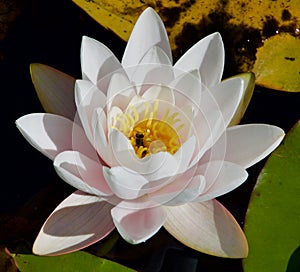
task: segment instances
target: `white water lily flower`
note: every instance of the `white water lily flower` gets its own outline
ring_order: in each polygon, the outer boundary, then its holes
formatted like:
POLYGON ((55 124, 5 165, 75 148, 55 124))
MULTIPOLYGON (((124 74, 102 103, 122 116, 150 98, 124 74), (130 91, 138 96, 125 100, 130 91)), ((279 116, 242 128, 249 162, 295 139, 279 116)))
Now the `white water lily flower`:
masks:
POLYGON ((163 226, 172 235, 187 246, 212 255, 237 258, 245 257, 248 251, 247 242, 242 230, 233 217, 215 198, 236 188, 247 179, 247 168, 269 155, 279 144, 285 135, 282 129, 271 125, 257 124, 229 126, 241 103, 247 88, 247 81, 238 76, 221 82, 224 63, 224 47, 219 33, 213 33, 198 42, 173 65, 171 52, 166 31, 161 20, 152 8, 147 8, 138 19, 130 37, 121 64, 108 48, 101 43, 88 37, 83 37, 81 50, 82 80, 77 80, 45 65, 35 63, 31 67, 32 78, 42 104, 48 113, 34 113, 19 118, 16 123, 23 136, 37 149, 54 161, 54 166, 59 176, 78 190, 61 203, 46 220, 33 246, 34 253, 41 255, 57 255, 81 249, 102 239, 116 227, 121 236, 127 241, 134 244, 145 241, 151 237, 163 226))

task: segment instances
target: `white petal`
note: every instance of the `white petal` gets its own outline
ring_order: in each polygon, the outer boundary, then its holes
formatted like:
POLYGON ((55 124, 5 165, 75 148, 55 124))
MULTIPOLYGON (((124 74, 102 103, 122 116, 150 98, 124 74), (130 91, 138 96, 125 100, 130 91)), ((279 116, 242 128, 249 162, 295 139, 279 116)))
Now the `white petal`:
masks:
POLYGON ((188 167, 190 163, 195 150, 197 148, 196 145, 197 145, 196 140, 194 135, 193 135, 185 142, 182 145, 174 155, 174 157, 177 161, 179 166, 178 172, 184 172, 188 167))
POLYGON ((169 87, 161 85, 153 85, 153 86, 146 90, 146 91, 142 96, 144 99, 152 101, 157 100, 162 100, 167 102, 171 104, 174 104, 175 99, 174 98, 174 94, 172 90, 169 87))
POLYGON ((165 28, 161 19, 155 11, 151 8, 145 9, 136 22, 129 39, 123 56, 122 63, 123 67, 127 67, 134 66, 138 64, 145 54, 151 47, 156 46, 160 47, 172 61, 172 56, 167 34, 165 28))
POLYGON ((203 112, 200 106, 195 117, 193 118, 192 127, 196 137, 196 141, 199 147, 196 155, 191 163, 192 166, 199 161, 199 160, 207 150, 213 144, 215 135, 214 131, 220 132, 218 131, 223 128, 225 130, 221 125, 223 120, 220 112, 217 105, 214 100, 210 100, 215 103, 211 103, 212 109, 209 115, 203 112))
POLYGON ((105 162, 107 164, 110 166, 116 165, 112 151, 111 146, 108 142, 108 136, 107 119, 104 110, 100 108, 99 108, 94 111, 92 119, 92 129, 94 137, 94 140, 93 145, 97 151, 99 155, 105 162))
POLYGON ((39 99, 45 110, 47 112, 63 116, 73 120, 76 112, 76 109, 74 101, 74 90, 75 78, 68 75, 47 65, 36 63, 30 64, 31 77, 39 99))
POLYGON ((110 82, 109 83, 107 95, 107 106, 108 112, 112 106, 116 106, 124 111, 129 102, 134 96, 136 92, 134 88, 130 83, 128 77, 121 73, 114 73, 111 78, 110 82))
POLYGON ((240 101, 243 89, 243 83, 240 79, 236 78, 234 79, 228 80, 217 85, 212 87, 212 91, 206 89, 203 93, 198 113, 193 123, 197 124, 197 127, 201 127, 197 134, 199 146, 202 146, 201 151, 196 159, 196 160, 206 152, 220 137, 224 132, 235 112, 237 108, 240 101))
POLYGON ((174 78, 173 68, 171 65, 151 64, 139 64, 138 66, 134 67, 136 69, 127 69, 127 74, 131 75, 130 76, 130 80, 134 82, 137 87, 137 93, 139 94, 144 92, 145 90, 153 85, 168 85, 174 78))
POLYGON ((156 64, 167 65, 172 66, 172 63, 167 54, 161 48, 157 46, 153 46, 148 50, 142 58, 139 63, 139 65, 148 64, 156 64))
POLYGON ((104 238, 114 229, 114 225, 110 213, 112 205, 106 202, 99 197, 93 196, 77 191, 64 200, 54 211, 48 218, 41 229, 37 237, 33 246, 33 252, 38 255, 57 255, 76 251, 86 247, 104 238))
POLYGON ((124 134, 117 130, 112 130, 110 136, 113 153, 119 165, 130 169, 143 175, 146 179, 150 181, 163 179, 164 178, 171 177, 176 174, 179 170, 179 166, 177 160, 170 153, 166 152, 161 152, 139 159, 136 155, 129 141, 124 134))
POLYGON ((112 195, 112 192, 108 186, 103 175, 102 169, 103 167, 99 161, 95 161, 83 155, 78 152, 72 151, 66 151, 57 155, 54 161, 54 166, 59 176, 69 184, 77 189, 82 191, 88 193, 100 196, 107 196, 112 195))
POLYGON ((192 201, 202 193, 205 188, 205 179, 202 175, 193 176, 194 170, 189 174, 185 174, 180 176, 175 180, 171 183, 165 186, 161 189, 152 193, 149 195, 153 201, 155 201, 158 203, 169 206, 175 206, 184 204, 188 202, 192 201))
POLYGON ((103 44, 99 42, 94 39, 84 36, 83 36, 82 40, 81 51, 81 63, 82 73, 83 79, 87 79, 93 82, 93 84, 97 85, 99 89, 106 93, 107 87, 110 77, 111 73, 121 69, 121 65, 118 60, 108 47, 103 44))
POLYGON ((85 135, 83 129, 65 117, 44 113, 36 113, 23 116, 16 120, 16 125, 17 127, 25 138, 30 144, 49 158, 53 160, 56 155, 66 150, 77 150, 86 155, 93 158, 96 154, 85 135))
MULTIPOLYGON (((285 133, 281 128, 275 126, 264 124, 249 124, 236 126, 231 127, 226 130, 226 154, 224 159, 240 165, 246 168, 250 167, 264 158, 270 154, 280 143, 284 137, 285 133)), ((215 145, 221 145, 220 141, 215 145)))
POLYGON ((93 84, 89 81, 85 80, 77 80, 75 86, 75 99, 78 112, 81 123, 91 143, 93 142, 92 121, 92 115, 95 109, 99 107, 104 108, 105 106, 106 98, 104 94, 93 84))
POLYGON ((167 214, 167 219, 164 226, 168 232, 185 245, 195 250, 216 256, 231 258, 243 258, 247 256, 248 252, 248 247, 246 238, 242 230, 239 225, 227 209, 215 200, 198 203, 189 203, 184 205, 173 207, 165 207, 167 214))
POLYGON ((156 207, 147 209, 135 210, 126 209, 116 206, 111 211, 112 217, 115 225, 118 231, 123 238, 128 242, 132 244, 137 244, 145 241, 153 236, 161 227, 164 223, 166 215, 162 207, 156 207))
MULTIPOLYGON (((124 151, 127 151, 134 152, 133 148, 129 140, 122 132, 117 129, 112 129, 109 135, 109 144, 111 145, 113 152, 114 156, 117 158, 119 158, 118 154, 124 151)), ((131 153, 134 154, 136 153, 131 153)))
POLYGON ((199 104, 200 106, 202 85, 199 70, 193 70, 193 71, 186 73, 181 74, 180 76, 174 79, 175 80, 168 85, 172 87, 175 94, 176 100, 176 105, 179 107, 188 106, 196 108, 199 104))
POLYGON ((211 162, 206 164, 200 167, 200 173, 205 176, 206 182, 206 187, 204 192, 200 195, 193 201, 200 202, 209 200, 217 197, 227 193, 233 190, 242 184, 247 178, 248 174, 244 168, 239 165, 231 163, 226 161, 222 162, 214 161, 216 162, 211 162))
POLYGON ((207 87, 213 86, 219 83, 222 77, 224 65, 224 48, 223 44, 222 39, 219 33, 214 33, 209 35, 202 39, 187 51, 176 63, 174 67, 179 70, 186 72, 196 69, 200 70, 202 81, 207 87))
POLYGON ((147 183, 148 185, 148 180, 146 179, 138 173, 124 167, 114 167, 110 168, 104 167, 103 172, 105 178, 107 182, 114 194, 123 199, 134 199, 146 193, 143 188, 147 183))
POLYGON ((220 108, 220 110, 223 116, 224 122, 224 126, 227 127, 233 117, 233 116, 237 109, 242 97, 244 90, 244 81, 239 78, 232 78, 224 81, 212 87, 211 87, 210 91, 220 108))

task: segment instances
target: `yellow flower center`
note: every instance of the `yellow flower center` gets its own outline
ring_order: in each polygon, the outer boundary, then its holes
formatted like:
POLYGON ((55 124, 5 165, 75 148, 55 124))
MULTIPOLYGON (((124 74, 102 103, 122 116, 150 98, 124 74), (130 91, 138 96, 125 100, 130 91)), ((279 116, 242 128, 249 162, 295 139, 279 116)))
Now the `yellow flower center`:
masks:
POLYGON ((115 116, 112 121, 112 127, 121 131, 130 141, 138 158, 142 158, 156 153, 164 151, 174 155, 181 146, 181 139, 179 132, 184 126, 181 119, 178 117, 180 112, 171 112, 170 108, 163 103, 166 103, 155 99, 154 103, 145 102, 134 106, 130 105, 125 113, 120 113, 115 116), (161 103, 164 107, 160 108, 161 103))
POLYGON ((176 131, 167 123, 163 121, 152 119, 147 119, 149 120, 144 120, 136 124, 129 136, 132 146, 133 146, 137 156, 140 158, 163 151, 166 151, 172 154, 176 153, 180 146, 180 140, 178 135, 176 131))

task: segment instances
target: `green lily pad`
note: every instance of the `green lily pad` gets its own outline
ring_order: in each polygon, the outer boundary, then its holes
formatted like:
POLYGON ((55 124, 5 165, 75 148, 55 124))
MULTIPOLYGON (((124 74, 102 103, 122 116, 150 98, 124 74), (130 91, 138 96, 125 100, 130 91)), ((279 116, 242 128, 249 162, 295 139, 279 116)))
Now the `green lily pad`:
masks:
POLYGON ((300 263, 300 259, 294 256, 299 256, 300 236, 300 200, 299 202, 300 191, 300 121, 298 121, 288 134, 282 143, 273 153, 268 160, 258 179, 256 186, 253 190, 245 220, 245 232, 249 245, 249 254, 247 258, 243 260, 244 272, 281 272, 292 271, 290 267, 299 267, 300 263))
POLYGON ((18 267, 20 272, 53 272, 57 271, 62 272, 70 272, 68 271, 77 272, 95 272, 97 271, 112 272, 116 271, 121 272, 134 272, 135 270, 126 267, 117 263, 110 261, 106 259, 100 258, 86 252, 82 251, 72 253, 58 256, 49 257, 32 255, 30 254, 14 254, 13 257, 18 267))

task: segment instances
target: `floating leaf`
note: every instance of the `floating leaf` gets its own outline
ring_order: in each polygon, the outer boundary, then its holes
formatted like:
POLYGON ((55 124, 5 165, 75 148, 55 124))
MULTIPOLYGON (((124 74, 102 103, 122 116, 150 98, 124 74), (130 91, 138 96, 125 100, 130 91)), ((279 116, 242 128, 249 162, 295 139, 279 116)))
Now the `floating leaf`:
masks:
MULTIPOLYGON (((225 69, 226 73, 232 75, 238 73, 252 71, 256 56, 257 49, 264 45, 264 41, 271 37, 279 33, 289 33, 290 36, 300 36, 300 0, 280 1, 269 0, 263 1, 246 1, 231 0, 227 1, 213 0, 199 1, 182 0, 172 1, 164 0, 158 1, 148 0, 138 1, 116 0, 112 1, 108 0, 96 0, 92 1, 80 0, 71 0, 84 10, 93 18, 104 27, 111 30, 122 39, 127 41, 134 25, 137 19, 144 9, 150 6, 156 10, 162 19, 166 27, 175 60, 200 39, 209 34, 215 31, 220 32, 224 40, 227 59, 225 69)), ((283 77, 280 70, 285 68, 279 63, 273 66, 280 65, 274 71, 274 76, 277 76, 283 80, 283 85, 278 88, 277 85, 270 85, 271 78, 261 78, 257 83, 261 85, 280 90, 295 91, 300 91, 290 87, 299 84, 299 73, 297 78, 283 77)), ((276 54, 277 49, 271 49, 272 54, 276 54)), ((278 39, 273 42, 282 44, 278 39)))
POLYGON ((76 271, 85 272, 95 272, 97 271, 112 272, 116 271, 121 272, 134 272, 135 270, 126 267, 106 259, 100 258, 88 253, 81 251, 72 253, 53 257, 44 257, 27 254, 15 254, 14 257, 20 271, 21 272, 53 272, 57 271, 62 272, 76 271))
POLYGON ((300 121, 299 121, 288 134, 279 148, 275 150, 268 160, 258 179, 257 184, 253 191, 246 216, 245 227, 245 232, 249 245, 249 255, 243 262, 245 272, 250 272, 254 271, 259 272, 272 272, 276 271, 281 272, 291 271, 286 268, 299 266, 299 261, 295 264, 294 257, 299 250, 300 242, 300 203, 299 199, 300 193, 300 121))
POLYGON ((287 34, 281 34, 272 37, 266 41, 262 47, 258 49, 256 57, 257 57, 253 69, 256 76, 256 83, 269 88, 294 92, 300 92, 300 39, 287 34))

